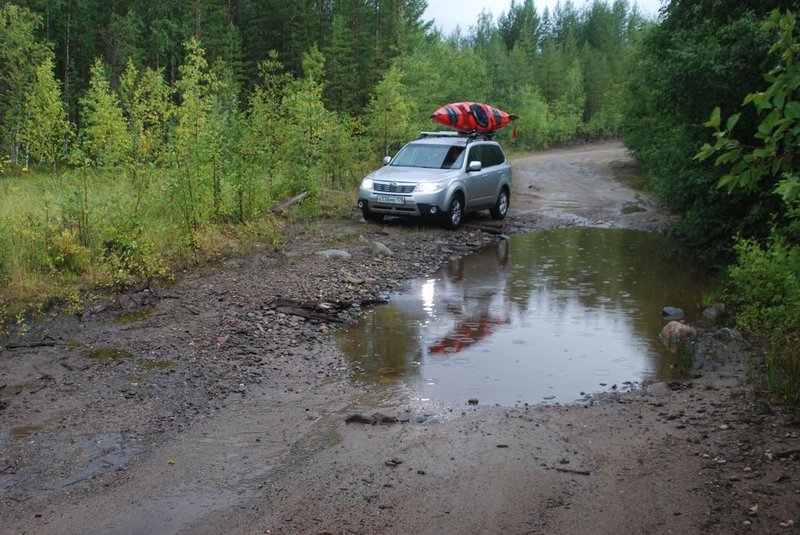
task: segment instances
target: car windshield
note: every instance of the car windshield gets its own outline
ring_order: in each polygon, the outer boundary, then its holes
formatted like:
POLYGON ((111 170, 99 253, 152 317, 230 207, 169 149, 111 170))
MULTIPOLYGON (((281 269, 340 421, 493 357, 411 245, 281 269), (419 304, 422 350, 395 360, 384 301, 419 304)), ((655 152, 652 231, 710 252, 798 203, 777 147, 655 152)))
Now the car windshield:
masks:
POLYGON ((460 168, 463 161, 465 147, 457 145, 449 146, 445 145, 420 144, 416 143, 405 146, 394 158, 391 163, 392 166, 415 167, 439 169, 449 169, 460 168))

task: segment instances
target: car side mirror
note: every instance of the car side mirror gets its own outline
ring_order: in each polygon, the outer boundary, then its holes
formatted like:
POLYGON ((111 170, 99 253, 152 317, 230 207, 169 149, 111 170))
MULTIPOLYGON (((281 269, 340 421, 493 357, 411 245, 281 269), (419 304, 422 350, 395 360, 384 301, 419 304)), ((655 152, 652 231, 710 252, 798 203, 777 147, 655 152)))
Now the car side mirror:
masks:
POLYGON ((389 164, 391 162, 392 158, 392 157, 387 155, 386 157, 385 155, 382 161, 384 166, 389 164))
POLYGON ((482 163, 479 161, 470 161, 468 165, 468 172, 477 172, 482 170, 482 163))

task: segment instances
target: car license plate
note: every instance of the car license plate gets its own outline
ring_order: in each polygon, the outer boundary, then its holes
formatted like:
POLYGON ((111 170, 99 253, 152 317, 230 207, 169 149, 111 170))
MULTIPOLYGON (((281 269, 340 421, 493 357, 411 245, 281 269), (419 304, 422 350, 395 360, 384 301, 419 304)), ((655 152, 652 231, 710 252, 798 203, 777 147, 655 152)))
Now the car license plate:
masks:
POLYGON ((403 197, 386 195, 375 195, 374 200, 379 203, 392 204, 404 204, 405 200, 403 197))

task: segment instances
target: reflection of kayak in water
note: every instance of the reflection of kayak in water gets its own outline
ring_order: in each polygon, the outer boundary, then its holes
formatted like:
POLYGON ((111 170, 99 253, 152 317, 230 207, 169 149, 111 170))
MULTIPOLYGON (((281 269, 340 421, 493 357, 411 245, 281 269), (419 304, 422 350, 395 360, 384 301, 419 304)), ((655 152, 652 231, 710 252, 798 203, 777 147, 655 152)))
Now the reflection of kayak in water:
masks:
POLYGON ((432 343, 428 348, 429 354, 442 354, 459 352, 469 347, 475 343, 491 335, 497 325, 505 324, 505 321, 499 318, 493 318, 488 315, 483 315, 476 320, 469 320, 459 323, 453 331, 445 337, 432 343))

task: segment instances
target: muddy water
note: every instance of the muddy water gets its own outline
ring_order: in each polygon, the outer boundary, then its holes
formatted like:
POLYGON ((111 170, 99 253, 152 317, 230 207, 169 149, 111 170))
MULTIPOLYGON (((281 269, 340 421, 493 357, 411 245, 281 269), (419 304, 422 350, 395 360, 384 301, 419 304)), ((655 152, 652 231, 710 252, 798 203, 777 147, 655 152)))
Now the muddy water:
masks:
POLYGON ((354 380, 368 384, 386 400, 408 397, 462 404, 473 398, 485 403, 508 405, 521 403, 570 402, 592 392, 627 388, 646 380, 668 379, 675 375, 675 358, 658 339, 664 305, 683 308, 689 321, 696 319, 702 292, 707 282, 705 272, 686 251, 660 235, 625 229, 570 228, 519 235, 497 243, 475 254, 453 261, 429 278, 415 281, 405 293, 394 296, 391 303, 377 308, 340 337, 340 347, 352 361, 354 380))

